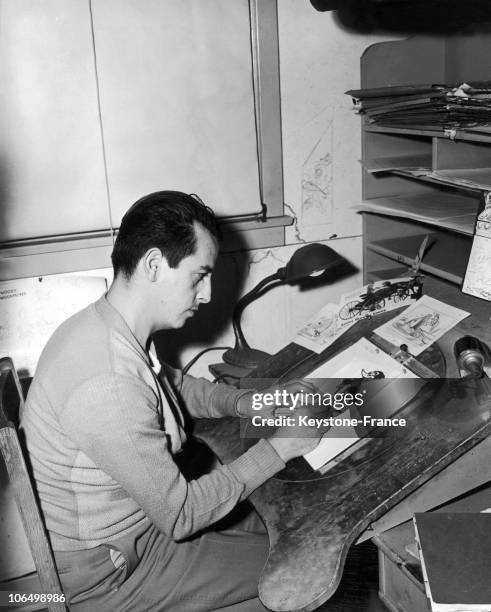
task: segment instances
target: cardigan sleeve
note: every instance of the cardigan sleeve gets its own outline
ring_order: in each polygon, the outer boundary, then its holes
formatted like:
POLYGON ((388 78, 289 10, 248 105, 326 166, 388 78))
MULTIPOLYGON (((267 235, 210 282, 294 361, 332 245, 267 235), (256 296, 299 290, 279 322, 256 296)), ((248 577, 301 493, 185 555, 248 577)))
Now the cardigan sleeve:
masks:
POLYGON ((86 454, 97 467, 115 480, 140 507, 157 528, 173 539, 183 539, 208 526, 227 514, 239 501, 245 498, 257 487, 284 467, 284 463, 267 440, 261 440, 242 455, 228 465, 224 465, 189 483, 180 472, 169 449, 165 433, 160 426, 157 398, 151 389, 137 378, 110 373, 100 375, 83 383, 72 392, 59 418, 68 435, 81 451, 86 454))
POLYGON ((238 389, 226 384, 215 384, 204 378, 197 378, 187 374, 183 376, 182 371, 163 364, 160 376, 165 375, 184 404, 191 416, 198 418, 218 418, 226 416, 246 416, 240 414, 238 410, 238 400, 246 394, 250 393, 250 390, 238 389))

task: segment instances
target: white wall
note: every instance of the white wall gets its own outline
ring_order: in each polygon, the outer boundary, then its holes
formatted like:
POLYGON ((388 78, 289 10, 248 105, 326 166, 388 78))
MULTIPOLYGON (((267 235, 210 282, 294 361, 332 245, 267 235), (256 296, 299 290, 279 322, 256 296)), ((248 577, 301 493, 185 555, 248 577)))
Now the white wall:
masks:
POLYGON ((334 12, 317 12, 308 1, 280 0, 278 4, 283 142, 285 185, 285 199, 299 218, 298 228, 287 231, 288 242, 294 242, 298 234, 303 240, 323 240, 333 235, 340 237, 361 235, 361 219, 350 211, 350 207, 361 202, 361 124, 359 116, 354 113, 351 98, 343 92, 360 86, 360 58, 367 46, 385 39, 380 36, 361 35, 346 31, 337 23, 334 12))

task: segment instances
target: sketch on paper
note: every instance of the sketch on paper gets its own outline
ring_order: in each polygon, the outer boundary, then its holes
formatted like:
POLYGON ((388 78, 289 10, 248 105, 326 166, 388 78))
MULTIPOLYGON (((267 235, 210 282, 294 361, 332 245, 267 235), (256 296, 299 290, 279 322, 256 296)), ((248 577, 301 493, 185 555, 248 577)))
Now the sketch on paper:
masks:
POLYGON ((329 303, 303 326, 292 341, 315 352, 319 353, 331 344, 356 322, 355 320, 349 321, 344 321, 340 319, 339 314, 340 306, 335 304, 329 303))
POLYGON ((355 343, 317 368, 309 374, 309 378, 332 378, 336 379, 353 378, 412 378, 417 376, 397 361, 365 338, 362 338, 355 343))
POLYGON ((375 330, 378 335, 396 346, 406 344, 410 353, 416 356, 437 340, 460 321, 471 314, 428 296, 423 296, 419 301, 410 306, 404 312, 375 330))
POLYGON ((326 129, 316 143, 302 166, 302 225, 310 226, 332 222, 333 212, 332 185, 333 181, 332 166, 332 121, 330 121, 326 129))
POLYGON ((305 347, 317 353, 321 352, 338 338, 354 324, 361 319, 399 308, 410 303, 421 295, 422 285, 422 279, 420 275, 405 277, 371 283, 342 296, 340 304, 329 303, 324 307, 301 328, 293 340, 297 344, 305 347))
POLYGON ((491 194, 487 193, 485 207, 478 217, 475 234, 464 280, 462 291, 474 296, 491 301, 491 268, 490 264, 491 258, 491 194))

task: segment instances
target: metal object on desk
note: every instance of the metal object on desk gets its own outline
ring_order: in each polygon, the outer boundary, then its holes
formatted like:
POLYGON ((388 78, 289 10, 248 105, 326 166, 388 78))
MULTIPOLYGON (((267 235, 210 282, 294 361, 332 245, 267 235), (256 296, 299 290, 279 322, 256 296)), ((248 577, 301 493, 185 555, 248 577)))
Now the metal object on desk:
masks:
MULTIPOLYGON (((408 346, 403 344, 399 348, 387 340, 379 336, 375 333, 372 333, 369 338, 370 341, 397 361, 405 366, 421 378, 439 378, 438 374, 415 358, 412 354, 408 352, 408 346)), ((432 351, 439 350, 433 346, 432 351)))
POLYGON ((480 378, 484 372, 484 367, 489 350, 480 340, 472 336, 467 335, 458 339, 454 345, 454 352, 461 376, 469 376, 473 378, 480 378))

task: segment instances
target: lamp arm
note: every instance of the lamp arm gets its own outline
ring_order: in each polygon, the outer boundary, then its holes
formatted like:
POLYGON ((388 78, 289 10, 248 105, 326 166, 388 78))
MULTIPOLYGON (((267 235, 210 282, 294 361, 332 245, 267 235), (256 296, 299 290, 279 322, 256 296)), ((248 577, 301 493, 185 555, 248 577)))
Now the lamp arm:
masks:
POLYGON ((237 303, 234 310, 232 319, 233 329, 236 340, 236 346, 242 346, 249 347, 249 346, 243 334, 240 323, 241 314, 246 307, 248 305, 258 297, 259 293, 269 284, 276 280, 281 280, 281 277, 279 269, 277 272, 264 278, 250 291, 243 296, 237 303))

